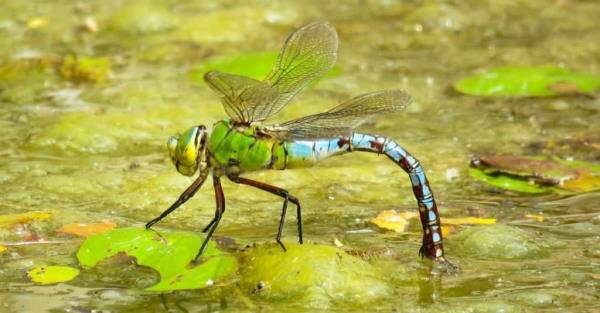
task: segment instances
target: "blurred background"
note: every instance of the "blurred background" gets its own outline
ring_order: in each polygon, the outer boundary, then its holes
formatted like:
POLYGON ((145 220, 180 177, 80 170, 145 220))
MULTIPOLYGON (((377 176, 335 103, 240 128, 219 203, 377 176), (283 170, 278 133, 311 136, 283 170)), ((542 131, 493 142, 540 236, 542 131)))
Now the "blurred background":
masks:
MULTIPOLYGON (((473 1, 141 1, 1 1, 0 8, 0 215, 0 278, 1 310, 7 312, 90 312, 94 309, 112 311, 196 312, 322 308, 347 311, 376 310, 478 312, 595 311, 600 298, 600 102, 597 97, 600 71, 600 2, 567 0, 473 1), (382 211, 417 212, 408 177, 387 158, 357 153, 330 159, 311 169, 252 173, 249 177, 288 189, 304 203, 305 239, 331 245, 336 241, 353 250, 393 251, 393 258, 384 262, 390 292, 363 303, 349 303, 328 293, 288 299, 281 294, 256 299, 232 283, 206 290, 157 295, 136 292, 154 279, 150 270, 123 274, 120 266, 89 270, 72 282, 45 288, 32 284, 23 273, 40 264, 78 265, 74 256, 81 240, 58 230, 69 223, 99 223, 139 227, 162 212, 193 181, 176 173, 166 152, 166 139, 195 125, 210 125, 226 116, 217 96, 201 80, 206 71, 214 69, 261 79, 267 75, 288 33, 313 20, 327 21, 338 31, 340 44, 337 66, 325 77, 300 94, 272 123, 324 111, 353 96, 380 89, 404 89, 415 98, 407 111, 379 118, 362 127, 360 131, 389 135, 420 160, 429 177, 443 217, 464 219, 447 223, 447 257, 462 268, 459 274, 431 280, 428 265, 417 256, 421 238, 419 221, 411 217, 405 230, 387 231, 370 222, 382 211)), ((281 203, 277 197, 224 181, 228 207, 217 234, 243 244, 274 241, 281 203)), ((160 225, 166 228, 199 231, 214 216, 213 190, 205 188, 160 225)), ((285 237, 294 240, 294 220, 290 217, 285 237)))

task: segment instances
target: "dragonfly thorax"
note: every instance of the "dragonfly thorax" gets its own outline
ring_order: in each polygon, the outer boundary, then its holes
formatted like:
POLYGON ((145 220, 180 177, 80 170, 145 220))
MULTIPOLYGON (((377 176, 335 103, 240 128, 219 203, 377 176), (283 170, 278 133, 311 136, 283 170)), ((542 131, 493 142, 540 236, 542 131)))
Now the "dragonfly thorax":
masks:
POLYGON ((205 158, 205 149, 208 135, 205 126, 199 125, 189 129, 182 134, 180 134, 170 137, 167 142, 167 147, 172 161, 178 172, 186 176, 192 176, 197 171, 200 164, 205 158))

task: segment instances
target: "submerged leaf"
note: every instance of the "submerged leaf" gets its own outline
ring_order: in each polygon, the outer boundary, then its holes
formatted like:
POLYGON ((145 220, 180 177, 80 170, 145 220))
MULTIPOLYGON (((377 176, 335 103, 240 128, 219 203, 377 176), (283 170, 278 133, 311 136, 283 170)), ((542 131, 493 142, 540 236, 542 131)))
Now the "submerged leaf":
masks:
POLYGON ((250 52, 217 56, 206 59, 204 63, 197 65, 190 73, 190 78, 194 81, 201 83, 205 83, 203 77, 206 72, 213 70, 221 71, 232 74, 242 75, 259 80, 268 75, 275 62, 278 53, 274 51, 260 51, 258 52, 250 52))
POLYGON ((575 156, 579 159, 594 160, 600 160, 600 129, 593 129, 588 131, 580 133, 561 139, 551 139, 544 141, 531 142, 528 146, 528 150, 533 154, 555 155, 559 155, 564 157, 569 156, 575 156))
POLYGON ((28 275, 33 282, 35 283, 44 285, 70 281, 79 275, 80 271, 78 269, 66 266, 40 266, 35 268, 28 272, 28 275))
POLYGON ((45 212, 30 212, 26 213, 12 214, 4 215, 0 215, 0 229, 12 227, 19 224, 27 224, 32 222, 36 220, 44 220, 48 219, 51 215, 45 212))
POLYGON ((592 75, 572 73, 565 69, 554 67, 497 67, 480 74, 473 75, 462 79, 455 84, 455 89, 465 94, 480 96, 548 96, 581 93, 592 93, 600 88, 600 78, 592 75))
POLYGON ((390 295, 391 289, 385 281, 385 275, 372 265, 360 258, 348 254, 337 247, 312 244, 285 243, 287 251, 282 251, 281 247, 275 244, 263 245, 249 249, 243 253, 247 264, 242 269, 242 279, 241 284, 243 288, 258 296, 275 300, 304 298, 305 302, 321 308, 327 306, 330 301, 341 301, 366 302, 390 295))
POLYGON ((113 229, 116 227, 116 224, 110 221, 105 220, 100 223, 92 223, 88 224, 84 223, 76 223, 66 224, 61 227, 58 232, 66 234, 71 234, 76 235, 82 237, 88 237, 95 234, 99 234, 113 229))
POLYGON ((87 81, 101 84, 106 81, 111 70, 111 67, 109 59, 105 57, 91 58, 93 57, 76 57, 69 54, 64 60, 59 69, 60 74, 66 79, 74 81, 87 81))
POLYGON ((600 189, 600 167, 589 163, 577 161, 567 161, 556 158, 550 159, 543 157, 535 157, 492 155, 472 159, 470 172, 471 176, 503 189, 529 193, 538 193, 553 192, 569 194, 581 192, 588 192, 600 189))
POLYGON ((149 291, 165 291, 187 289, 195 289, 208 287, 218 280, 234 272, 237 268, 237 260, 229 253, 219 250, 211 240, 208 245, 199 265, 191 268, 190 264, 204 239, 194 233, 167 231, 162 230, 157 231, 131 227, 114 230, 90 237, 82 245, 77 254, 80 263, 87 267, 95 266, 101 260, 123 253, 135 258, 138 265, 147 266, 155 270, 160 274, 161 280, 155 285, 145 288, 149 291))

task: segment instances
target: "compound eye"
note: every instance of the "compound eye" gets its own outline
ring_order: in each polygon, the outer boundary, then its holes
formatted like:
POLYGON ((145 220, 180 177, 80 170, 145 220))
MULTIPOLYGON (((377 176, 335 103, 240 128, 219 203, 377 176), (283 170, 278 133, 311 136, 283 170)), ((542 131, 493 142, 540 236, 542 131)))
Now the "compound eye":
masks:
POLYGON ((167 146, 170 158, 175 164, 176 160, 176 151, 178 143, 178 136, 173 136, 169 138, 167 142, 167 146))

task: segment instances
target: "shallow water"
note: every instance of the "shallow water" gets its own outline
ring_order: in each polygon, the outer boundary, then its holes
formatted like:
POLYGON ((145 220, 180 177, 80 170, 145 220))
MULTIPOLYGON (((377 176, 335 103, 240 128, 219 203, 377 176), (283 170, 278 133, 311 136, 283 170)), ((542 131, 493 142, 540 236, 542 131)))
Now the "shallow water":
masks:
MULTIPOLYGON (((472 252, 458 237, 468 226, 447 237, 447 258, 462 268, 457 275, 431 275, 428 262, 418 259, 419 232, 399 235, 379 230, 368 221, 383 210, 416 210, 407 176, 386 158, 358 153, 333 158, 307 170, 252 173, 249 177, 290 189, 303 203, 306 240, 332 245, 335 238, 354 250, 387 247, 396 254, 393 260, 382 260, 394 289, 390 295, 364 305, 336 300, 328 304, 333 311, 464 312, 595 312, 600 301, 600 194, 596 192, 564 198, 555 195, 531 196, 501 191, 468 177, 469 158, 481 153, 526 154, 528 142, 571 137, 600 127, 600 100, 583 96, 543 98, 480 98, 460 95, 450 88, 455 81, 478 70, 503 65, 553 65, 600 76, 599 2, 567 1, 438 1, 410 2, 346 1, 334 5, 312 0, 297 4, 234 1, 183 1, 143 2, 128 6, 122 1, 3 1, 0 5, 0 61, 21 63, 16 75, 0 79, 0 214, 46 211, 53 215, 48 221, 36 222, 17 233, 2 231, 2 243, 38 235, 62 243, 15 246, 0 254, 0 288, 2 312, 87 312, 91 310, 171 312, 318 310, 319 306, 295 299, 280 300, 257 298, 232 283, 203 290, 156 295, 139 291, 153 280, 151 272, 142 270, 126 275, 114 267, 86 270, 73 282, 51 286, 35 286, 26 279, 25 271, 38 264, 78 265, 74 255, 80 241, 62 237, 54 231, 64 223, 109 219, 121 226, 141 225, 163 211, 191 181, 174 171, 164 146, 168 136, 198 124, 210 125, 226 116, 214 92, 190 79, 190 71, 211 56, 278 49, 288 32, 311 20, 329 20, 341 37, 337 72, 298 96, 277 118, 276 122, 324 110, 345 99, 374 90, 399 87, 411 93, 415 102, 404 112, 377 119, 360 130, 389 135, 417 157, 425 168, 443 217, 493 217, 531 242, 515 248, 525 252, 514 259, 496 251, 472 252), (22 60, 29 55, 37 59, 60 58, 70 54, 110 58, 111 72, 105 83, 73 82, 58 75, 54 65, 33 65, 22 60), (526 218, 527 213, 545 216, 540 223, 526 218), (84 24, 87 17, 94 17, 98 30, 84 24)), ((224 182, 228 208, 216 235, 235 239, 240 244, 274 241, 281 202, 271 195, 224 182)), ((213 191, 205 188, 161 224, 165 228, 199 231, 214 214, 213 191)), ((572 153, 562 156, 598 162, 598 155, 572 153)), ((288 221, 285 238, 294 240, 293 219, 288 221)))

